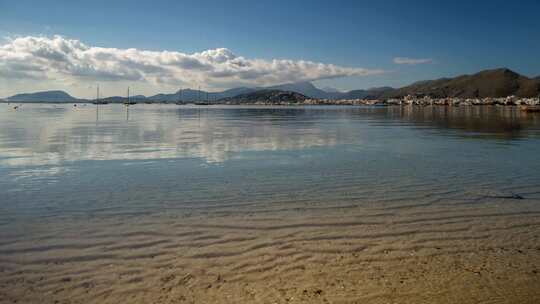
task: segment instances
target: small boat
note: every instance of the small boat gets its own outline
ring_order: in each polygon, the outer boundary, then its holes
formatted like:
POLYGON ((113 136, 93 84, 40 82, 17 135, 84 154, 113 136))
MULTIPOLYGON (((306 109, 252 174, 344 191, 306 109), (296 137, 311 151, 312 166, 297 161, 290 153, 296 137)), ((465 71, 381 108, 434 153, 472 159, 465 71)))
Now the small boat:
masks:
POLYGON ((540 113, 540 106, 523 106, 525 107, 521 107, 521 110, 525 112, 532 113, 540 113))

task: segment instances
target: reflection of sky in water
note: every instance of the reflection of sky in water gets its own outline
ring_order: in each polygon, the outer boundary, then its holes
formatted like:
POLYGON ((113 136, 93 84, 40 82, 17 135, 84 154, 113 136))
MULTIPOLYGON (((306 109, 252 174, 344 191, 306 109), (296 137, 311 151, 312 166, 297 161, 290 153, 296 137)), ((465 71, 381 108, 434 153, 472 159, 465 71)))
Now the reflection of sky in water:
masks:
POLYGON ((168 106, 140 106, 130 108, 130 120, 126 122, 127 114, 124 107, 113 105, 100 107, 99 119, 97 122, 95 106, 78 107, 51 105, 23 105, 19 111, 4 110, 2 114, 2 128, 0 142, 0 163, 8 166, 58 164, 65 162, 81 160, 93 160, 148 159, 190 157, 201 158, 208 162, 221 162, 227 159, 232 152, 301 149, 307 147, 336 145, 340 140, 343 144, 348 141, 347 134, 340 133, 338 128, 326 126, 312 117, 294 117, 295 113, 289 115, 294 118, 288 121, 288 116, 274 115, 264 112, 252 116, 241 110, 179 108, 168 106))
POLYGON ((171 105, 135 105, 127 109, 121 105, 100 106, 97 118, 96 105, 36 105, 24 104, 16 111, 5 103, 0 106, 0 199, 0 214, 6 215, 31 212, 60 214, 70 212, 122 214, 210 206, 265 206, 268 202, 279 205, 303 202, 349 204, 431 200, 433 192, 436 200, 455 195, 462 197, 512 190, 532 195, 540 181, 540 168, 535 156, 540 153, 538 116, 526 115, 515 108, 449 107, 422 108, 398 107, 307 107, 303 108, 275 107, 217 107, 199 108, 171 105))
POLYGON ((527 116, 514 109, 470 107, 454 108, 438 107, 426 109, 420 108, 287 108, 194 108, 159 105, 137 105, 128 109, 119 105, 100 106, 98 114, 94 105, 79 106, 65 105, 23 105, 17 112, 7 105, 1 105, 0 120, 0 163, 4 166, 48 165, 81 160, 138 160, 168 158, 200 158, 208 162, 223 162, 235 153, 249 151, 299 150, 310 147, 326 147, 347 144, 391 147, 386 139, 398 142, 400 138, 387 134, 388 129, 399 134, 405 129, 418 128, 458 136, 476 135, 508 140, 524 137, 524 129, 538 130, 539 120, 537 116, 527 116))

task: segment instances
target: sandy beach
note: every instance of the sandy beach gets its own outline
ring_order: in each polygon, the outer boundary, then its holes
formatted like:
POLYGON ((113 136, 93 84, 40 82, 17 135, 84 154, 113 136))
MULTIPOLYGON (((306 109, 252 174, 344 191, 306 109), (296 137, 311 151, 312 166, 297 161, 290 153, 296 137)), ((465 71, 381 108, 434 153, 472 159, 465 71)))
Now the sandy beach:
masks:
POLYGON ((47 234, 40 234, 38 225, 33 239, 18 240, 16 235, 3 235, 0 247, 0 303, 538 303, 540 299, 540 210, 534 200, 493 199, 480 204, 455 206, 426 206, 345 207, 324 208, 320 206, 265 209, 231 213, 226 210, 198 211, 186 215, 132 216, 121 222, 115 219, 80 219, 40 223, 51 228, 47 234), (527 212, 512 212, 516 204, 527 212))

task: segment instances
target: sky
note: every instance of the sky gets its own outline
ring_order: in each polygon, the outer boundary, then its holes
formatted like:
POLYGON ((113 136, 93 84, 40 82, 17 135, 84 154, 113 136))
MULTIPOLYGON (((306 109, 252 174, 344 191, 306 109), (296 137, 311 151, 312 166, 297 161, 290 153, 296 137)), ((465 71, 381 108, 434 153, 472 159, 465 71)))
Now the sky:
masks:
POLYGON ((59 89, 78 97, 93 98, 97 83, 105 95, 123 95, 129 85, 136 94, 170 93, 188 87, 213 91, 242 86, 267 86, 296 81, 312 81, 319 87, 346 90, 385 86, 400 87, 416 81, 474 73, 484 69, 506 67, 529 77, 540 76, 540 0, 511 1, 433 1, 339 1, 262 0, 258 1, 159 1, 56 1, 0 0, 0 98, 23 92, 59 89))

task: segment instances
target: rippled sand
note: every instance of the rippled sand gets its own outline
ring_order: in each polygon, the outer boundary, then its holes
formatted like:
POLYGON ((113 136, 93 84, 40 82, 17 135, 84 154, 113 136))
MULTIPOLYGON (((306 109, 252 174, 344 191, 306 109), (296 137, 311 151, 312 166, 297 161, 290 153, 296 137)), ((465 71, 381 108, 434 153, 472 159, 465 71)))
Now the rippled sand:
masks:
POLYGON ((198 210, 188 214, 165 213, 145 216, 88 218, 77 217, 33 223, 32 239, 21 236, 29 231, 3 232, 0 244, 0 303, 540 303, 540 207, 538 199, 519 199, 491 198, 481 202, 457 204, 388 204, 383 206, 307 205, 283 206, 275 205, 234 209, 198 210), (46 227, 46 233, 40 233, 39 226, 46 227))
POLYGON ((540 116, 526 114, 513 107, 210 107, 200 108, 171 105, 103 106, 86 106, 25 104, 16 112, 10 107, 0 111, 0 303, 445 303, 540 303, 540 116), (511 198, 515 192, 525 199, 511 198))

